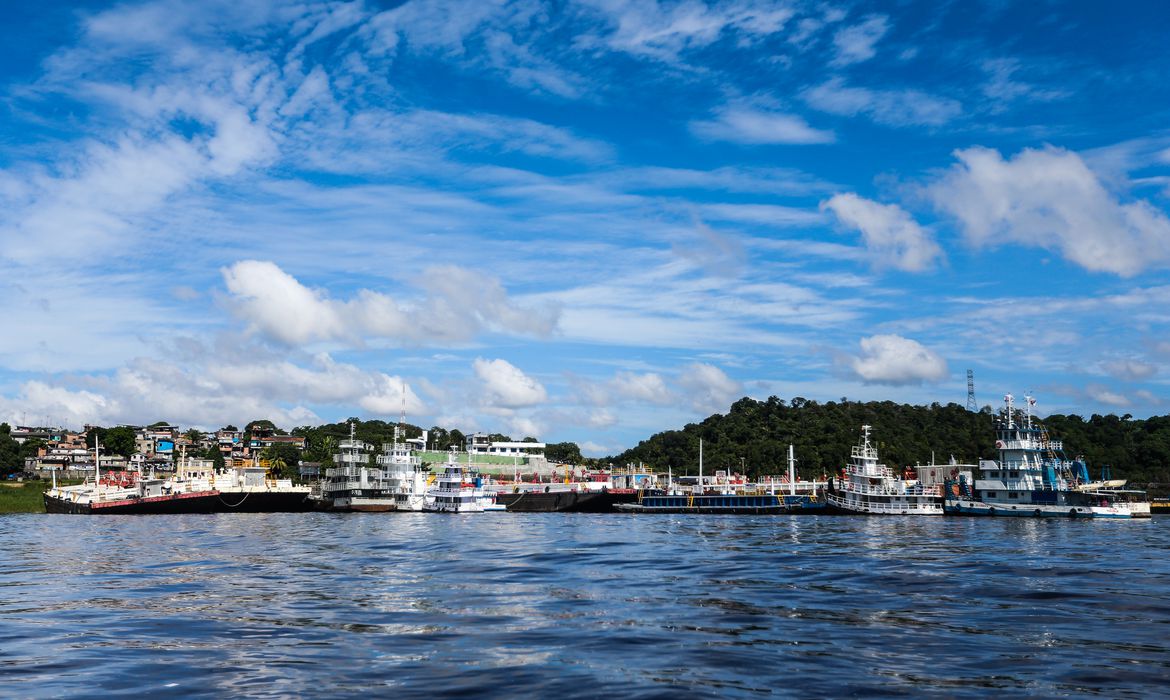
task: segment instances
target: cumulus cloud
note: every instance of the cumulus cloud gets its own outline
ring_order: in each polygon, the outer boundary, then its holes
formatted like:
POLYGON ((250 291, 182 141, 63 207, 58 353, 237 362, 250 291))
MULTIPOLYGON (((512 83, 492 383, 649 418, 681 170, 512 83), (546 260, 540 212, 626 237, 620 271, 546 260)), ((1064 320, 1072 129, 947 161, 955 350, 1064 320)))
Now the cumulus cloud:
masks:
POLYGON ((696 410, 709 411, 726 410, 733 401, 742 395, 743 388, 741 383, 732 379, 721 369, 713 365, 705 363, 692 363, 682 370, 676 380, 682 392, 696 410))
POLYGON ((710 141, 724 141, 748 145, 810 144, 832 143, 835 139, 833 132, 813 128, 802 118, 796 115, 744 105, 729 105, 717 111, 713 119, 691 121, 690 130, 699 138, 710 141))
POLYGON ((960 162, 926 189, 937 208, 955 218, 968 241, 978 247, 1015 243, 1057 251, 1067 259, 1088 270, 1131 276, 1150 268, 1165 268, 1170 261, 1170 222, 1165 213, 1144 200, 1124 203, 1108 190, 1077 154, 1060 148, 1026 149, 1006 161, 995 149, 976 147, 954 152, 960 162))
POLYGON ((916 341, 896 335, 876 335, 860 340, 860 355, 849 358, 849 364, 854 373, 866 383, 898 385, 917 384, 924 382, 936 382, 948 377, 947 364, 941 356, 916 341))
POLYGON ((801 96, 811 107, 829 113, 844 116, 866 115, 877 123, 895 127, 910 126, 938 126, 948 122, 961 114, 963 106, 956 100, 934 96, 917 90, 884 90, 849 86, 839 76, 820 85, 803 90, 801 96))
POLYGON ((614 394, 626 399, 661 405, 666 405, 675 401, 676 397, 667 386, 662 376, 657 373, 638 373, 622 371, 617 373, 610 383, 614 394))
POLYGON ((834 34, 833 41, 836 51, 836 56, 832 59, 831 64, 838 67, 866 61, 872 58, 876 53, 875 45, 890 30, 888 18, 881 15, 875 15, 867 18, 859 24, 842 28, 834 34))
POLYGON ((262 352, 240 353, 240 357, 220 357, 215 353, 197 347, 192 356, 182 358, 182 363, 142 358, 132 361, 109 376, 84 378, 70 382, 26 381, 15 398, 0 397, 0 415, 16 416, 20 411, 43 416, 75 428, 84 424, 142 424, 162 419, 205 428, 217 427, 227 422, 242 423, 258 418, 267 418, 287 427, 320 421, 312 406, 332 406, 350 415, 355 405, 371 415, 392 416, 400 412, 404 399, 408 414, 426 413, 426 406, 403 378, 339 363, 326 354, 319 354, 303 364, 267 356, 262 352))
POLYGON ((866 199, 852 193, 842 193, 835 196, 821 204, 821 209, 833 212, 841 223, 860 231, 866 248, 877 263, 908 271, 921 271, 930 267, 936 259, 942 258, 942 252, 929 232, 918 224, 906 211, 893 204, 883 204, 866 199))
POLYGON ((405 344, 443 343, 465 341, 485 330, 543 336, 550 334, 555 326, 558 312, 552 308, 527 309, 516 306, 509 298, 498 280, 474 271, 452 266, 433 267, 422 271, 420 284, 429 294, 418 304, 400 303, 387 295, 363 289, 348 301, 334 300, 324 291, 309 288, 271 262, 250 260, 239 262, 221 271, 230 296, 226 303, 255 331, 267 338, 288 345, 300 345, 317 341, 331 340, 357 344, 372 338, 386 339, 405 344))
POLYGON ((485 394, 489 401, 499 407, 510 409, 532 406, 544 402, 547 398, 546 389, 537 381, 504 359, 486 360, 478 357, 473 364, 474 373, 482 381, 485 394))

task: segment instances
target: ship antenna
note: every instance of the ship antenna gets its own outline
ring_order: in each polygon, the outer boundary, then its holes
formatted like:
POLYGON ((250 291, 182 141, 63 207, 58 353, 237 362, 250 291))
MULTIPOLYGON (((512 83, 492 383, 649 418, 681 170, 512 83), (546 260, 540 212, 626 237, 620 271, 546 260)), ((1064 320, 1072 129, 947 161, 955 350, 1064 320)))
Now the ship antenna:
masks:
POLYGON ((401 410, 399 426, 396 427, 395 434, 395 442, 398 443, 400 432, 403 440, 405 439, 406 415, 406 386, 405 382, 402 382, 401 410))

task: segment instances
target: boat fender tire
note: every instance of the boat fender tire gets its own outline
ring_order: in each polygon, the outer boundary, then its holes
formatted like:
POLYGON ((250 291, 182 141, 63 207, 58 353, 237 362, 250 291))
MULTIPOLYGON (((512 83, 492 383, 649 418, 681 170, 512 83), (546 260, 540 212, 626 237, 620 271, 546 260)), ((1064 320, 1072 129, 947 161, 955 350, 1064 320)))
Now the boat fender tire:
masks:
POLYGON ((1042 517, 1042 512, 1039 508, 1034 511, 1034 515, 1037 517, 1042 517))
POLYGON ((1069 518, 1073 518, 1077 517, 1077 510, 1074 508, 1069 510, 1069 518))
POLYGON ((990 516, 994 516, 998 513, 996 513, 996 509, 994 507, 990 507, 988 511, 988 515, 990 516))

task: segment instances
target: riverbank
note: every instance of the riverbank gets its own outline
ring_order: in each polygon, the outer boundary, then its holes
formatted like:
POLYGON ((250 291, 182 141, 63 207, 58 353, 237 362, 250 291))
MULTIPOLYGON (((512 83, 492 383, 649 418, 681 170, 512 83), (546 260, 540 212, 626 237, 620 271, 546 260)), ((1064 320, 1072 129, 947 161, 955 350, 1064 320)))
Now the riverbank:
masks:
POLYGON ((43 493, 49 486, 48 482, 38 481, 26 481, 24 482, 6 482, 0 483, 0 514, 13 513, 45 513, 43 493))

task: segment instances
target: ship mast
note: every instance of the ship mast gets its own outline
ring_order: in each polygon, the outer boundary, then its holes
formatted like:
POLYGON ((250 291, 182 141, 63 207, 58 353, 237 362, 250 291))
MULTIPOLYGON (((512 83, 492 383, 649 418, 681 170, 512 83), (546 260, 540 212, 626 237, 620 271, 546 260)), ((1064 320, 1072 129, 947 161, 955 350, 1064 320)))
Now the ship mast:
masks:
POLYGON ((790 495, 795 496, 796 492, 795 487, 795 469, 794 444, 789 444, 788 467, 788 473, 789 489, 790 495))
POLYGON ((100 481, 100 439, 95 430, 95 444, 94 448, 95 462, 95 487, 96 489, 100 481))
POLYGON ((699 467, 698 484, 699 494, 702 495, 704 491, 703 488, 703 441, 700 437, 699 454, 699 467))

